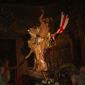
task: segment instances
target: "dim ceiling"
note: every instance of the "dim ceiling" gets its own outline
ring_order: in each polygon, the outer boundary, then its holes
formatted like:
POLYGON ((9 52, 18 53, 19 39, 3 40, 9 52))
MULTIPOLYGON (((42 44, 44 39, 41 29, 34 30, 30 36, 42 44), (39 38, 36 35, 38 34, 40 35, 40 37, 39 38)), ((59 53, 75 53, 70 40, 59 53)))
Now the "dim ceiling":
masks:
POLYGON ((54 3, 59 4, 65 3, 63 4, 68 3, 73 3, 77 4, 79 2, 80 4, 81 0, 77 1, 79 0, 0 0, 0 3, 5 3, 12 4, 10 3, 15 4, 17 3, 20 4, 35 5, 43 5, 56 4, 54 3))

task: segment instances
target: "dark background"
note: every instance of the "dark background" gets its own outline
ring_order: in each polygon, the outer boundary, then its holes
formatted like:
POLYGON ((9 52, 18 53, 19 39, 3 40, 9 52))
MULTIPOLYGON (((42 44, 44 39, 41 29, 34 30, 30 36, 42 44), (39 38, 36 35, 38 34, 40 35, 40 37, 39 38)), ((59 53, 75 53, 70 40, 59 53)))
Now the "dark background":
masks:
MULTIPOLYGON (((38 23, 38 19, 41 13, 41 9, 44 9, 45 13, 45 16, 49 17, 53 16, 56 21, 60 20, 60 15, 62 11, 66 14, 68 14, 69 18, 70 18, 69 23, 66 30, 65 30, 66 32, 70 37, 72 41, 73 45, 74 59, 74 63, 80 65, 83 60, 82 57, 82 55, 84 59, 85 53, 84 54, 85 48, 85 32, 84 34, 85 28, 85 8, 84 1, 82 0, 48 0, 50 1, 44 0, 0 0, 0 41, 2 44, 0 46, 4 46, 2 47, 4 48, 0 47, 0 50, 3 50, 3 48, 6 49, 8 48, 8 50, 12 48, 16 49, 14 48, 16 47, 11 47, 15 45, 11 44, 12 40, 16 41, 16 39, 21 38, 26 38, 28 34, 26 31, 26 26, 28 26, 30 27, 38 23), (9 49, 6 45, 5 47, 4 42, 8 43, 9 49), (3 41, 1 40, 4 39, 3 42, 1 42, 3 41), (10 45, 9 47, 9 43, 10 45), (10 43, 9 42, 10 40, 10 43)), ((1 56, 3 53, 0 51, 1 53, 0 52, 1 56)), ((14 52, 9 52, 11 53, 10 55, 14 52)))

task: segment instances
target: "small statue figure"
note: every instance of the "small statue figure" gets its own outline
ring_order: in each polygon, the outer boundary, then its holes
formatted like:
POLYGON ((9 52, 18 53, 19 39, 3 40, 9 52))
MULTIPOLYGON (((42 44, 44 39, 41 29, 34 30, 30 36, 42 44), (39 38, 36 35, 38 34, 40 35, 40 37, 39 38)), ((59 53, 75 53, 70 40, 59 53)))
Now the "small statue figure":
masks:
POLYGON ((50 42, 52 38, 55 42, 55 37, 57 34, 61 34, 66 27, 68 23, 69 18, 68 18, 67 14, 65 17, 62 11, 61 16, 61 20, 60 25, 57 31, 53 34, 51 34, 49 30, 50 30, 49 23, 48 19, 46 18, 44 18, 44 14, 43 12, 39 18, 40 24, 40 26, 37 26, 30 28, 27 30, 31 36, 31 38, 32 39, 28 40, 28 47, 32 48, 31 49, 35 54, 36 55, 35 60, 35 66, 34 67, 37 72, 43 72, 48 70, 47 63, 45 62, 44 53, 45 49, 50 48, 48 47, 52 47, 51 46, 50 42))

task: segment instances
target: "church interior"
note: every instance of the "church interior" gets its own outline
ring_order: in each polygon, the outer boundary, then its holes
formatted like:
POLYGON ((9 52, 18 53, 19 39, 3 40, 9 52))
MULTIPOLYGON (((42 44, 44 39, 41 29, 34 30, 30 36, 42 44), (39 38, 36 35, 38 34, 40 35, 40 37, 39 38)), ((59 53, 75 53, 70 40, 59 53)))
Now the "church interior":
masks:
MULTIPOLYGON (((4 79, 4 81, 7 80, 5 85, 57 85, 57 83, 56 82, 60 83, 58 85, 78 85, 76 84, 72 84, 71 79, 70 79, 65 76, 71 75, 71 71, 72 72, 76 74, 79 74, 79 70, 81 66, 81 65, 85 66, 85 27, 84 28, 85 22, 85 6, 83 2, 82 1, 72 0, 48 0, 50 1, 42 0, 27 0, 29 1, 23 0, 0 0, 0 76, 1 74, 1 67, 5 66, 5 69, 4 74, 9 71, 8 76, 6 73, 5 78, 9 76, 11 77, 8 79, 4 79), (67 26, 63 29, 65 27, 59 28, 60 24, 60 22, 65 25, 65 22, 66 18, 69 19, 67 26), (38 28, 42 30, 37 33, 35 33, 38 28), (64 74, 66 73, 69 68, 68 74, 69 73, 68 75, 64 74), (62 19, 62 15, 63 16, 65 15, 64 19, 62 19), (55 31, 59 29, 62 31, 55 31), (65 75, 64 76, 63 78, 61 74, 65 75), (34 32, 32 36, 32 31, 34 32), (48 34, 44 34, 47 32, 48 32, 48 34), (48 40, 43 40, 46 38, 48 40), (40 58, 38 63, 38 61, 38 58, 40 58), (45 30, 44 28, 47 26, 45 30), (47 29, 50 28, 49 31, 47 29), (8 61, 8 63, 4 62, 8 61), (53 34, 57 33, 56 35, 53 34), (34 39, 34 41, 31 40, 34 39), (50 33, 49 37, 48 36, 50 33), (36 47, 35 45, 36 42, 36 47), (43 58, 44 55, 44 60, 43 58)), ((0 85, 4 85, 5 84, 0 84, 0 85)))

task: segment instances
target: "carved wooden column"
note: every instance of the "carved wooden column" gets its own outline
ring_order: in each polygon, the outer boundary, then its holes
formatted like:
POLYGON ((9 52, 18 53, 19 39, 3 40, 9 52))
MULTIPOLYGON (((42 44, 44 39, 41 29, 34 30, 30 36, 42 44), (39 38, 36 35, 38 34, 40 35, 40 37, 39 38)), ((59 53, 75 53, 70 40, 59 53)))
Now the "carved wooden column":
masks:
POLYGON ((84 65, 85 63, 85 35, 83 31, 81 31, 80 34, 81 46, 81 61, 84 65))
POLYGON ((23 43, 22 39, 18 39, 18 40, 16 40, 16 60, 17 60, 17 66, 18 68, 16 69, 16 85, 20 85, 20 76, 21 76, 21 72, 22 70, 21 69, 22 67, 19 66, 20 63, 21 63, 22 60, 23 60, 23 56, 21 52, 21 47, 22 47, 23 43), (18 66, 19 66, 19 67, 18 66))

